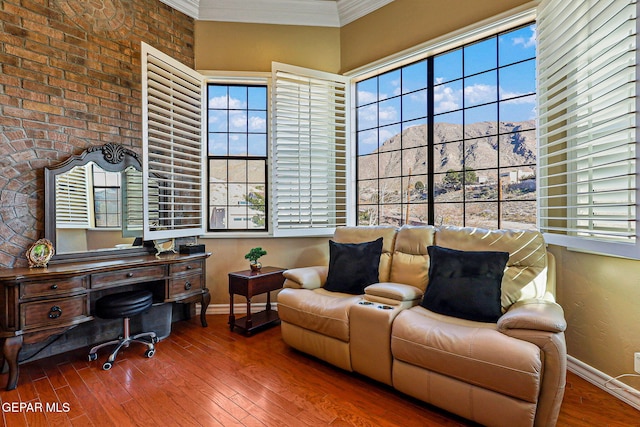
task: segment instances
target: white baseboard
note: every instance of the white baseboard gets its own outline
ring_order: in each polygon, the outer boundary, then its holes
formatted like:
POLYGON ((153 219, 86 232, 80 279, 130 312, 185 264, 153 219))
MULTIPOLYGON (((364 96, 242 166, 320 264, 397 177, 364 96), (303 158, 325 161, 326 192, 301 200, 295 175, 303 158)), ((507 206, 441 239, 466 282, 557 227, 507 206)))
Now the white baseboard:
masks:
POLYGON ((568 370, 594 385, 633 407, 640 411, 640 391, 590 366, 571 356, 568 356, 567 363, 568 370))

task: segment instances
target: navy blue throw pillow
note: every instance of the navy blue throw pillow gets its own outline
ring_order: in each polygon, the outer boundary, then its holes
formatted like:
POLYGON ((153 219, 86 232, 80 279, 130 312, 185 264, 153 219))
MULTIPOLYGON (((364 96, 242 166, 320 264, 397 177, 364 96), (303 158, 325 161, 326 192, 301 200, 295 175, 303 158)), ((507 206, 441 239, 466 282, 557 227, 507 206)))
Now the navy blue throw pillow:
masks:
POLYGON ((429 280, 421 305, 431 311, 442 314, 469 320, 484 322, 496 322, 502 314, 501 307, 501 284, 505 267, 509 258, 509 252, 475 251, 463 251, 430 245, 427 249, 430 257, 429 280))
POLYGON ((337 243, 331 240, 329 242, 329 251, 330 259, 327 279, 324 289, 331 291, 347 293, 356 295, 364 293, 364 287, 379 282, 379 266, 383 243, 383 237, 371 242, 357 243, 337 243))

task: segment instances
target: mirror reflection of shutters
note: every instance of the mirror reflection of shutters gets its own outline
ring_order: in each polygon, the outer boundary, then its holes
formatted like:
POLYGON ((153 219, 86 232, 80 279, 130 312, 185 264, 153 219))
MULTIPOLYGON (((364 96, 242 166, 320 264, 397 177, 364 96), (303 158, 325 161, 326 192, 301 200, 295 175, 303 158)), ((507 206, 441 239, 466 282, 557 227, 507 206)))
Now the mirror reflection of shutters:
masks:
POLYGON ((86 167, 75 167, 67 173, 58 175, 56 179, 56 228, 91 228, 91 223, 90 213, 94 210, 90 208, 92 201, 92 195, 90 190, 89 175, 86 167))

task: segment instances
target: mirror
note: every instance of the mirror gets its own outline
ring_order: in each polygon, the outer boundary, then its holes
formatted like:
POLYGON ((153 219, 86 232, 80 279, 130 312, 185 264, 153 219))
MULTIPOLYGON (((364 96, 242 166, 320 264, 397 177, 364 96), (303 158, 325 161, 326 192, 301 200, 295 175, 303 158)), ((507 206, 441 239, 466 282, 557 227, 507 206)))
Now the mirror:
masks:
POLYGON ((45 169, 45 237, 53 243, 55 250, 53 261, 62 259, 71 260, 78 258, 102 256, 119 256, 150 252, 152 248, 142 246, 143 221, 142 168, 138 155, 134 152, 118 144, 107 144, 99 147, 91 147, 80 155, 72 157, 57 166, 45 169))

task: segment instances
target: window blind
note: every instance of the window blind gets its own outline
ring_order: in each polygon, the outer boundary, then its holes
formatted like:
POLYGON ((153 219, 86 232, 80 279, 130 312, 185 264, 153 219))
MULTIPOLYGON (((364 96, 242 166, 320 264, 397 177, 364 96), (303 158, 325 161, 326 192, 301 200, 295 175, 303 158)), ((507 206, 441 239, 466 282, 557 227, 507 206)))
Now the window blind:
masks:
POLYGON ((346 137, 348 133, 348 100, 347 79, 341 76, 273 62, 272 130, 273 176, 273 229, 275 235, 319 234, 330 233, 336 226, 346 225, 347 207, 347 172, 346 137))
POLYGON ((636 221, 639 212, 636 197, 638 175, 636 122, 637 116, 636 79, 637 59, 636 2, 628 0, 571 2, 556 0, 542 0, 538 10, 538 37, 539 194, 539 226, 548 242, 574 248, 636 258, 640 257, 636 221))
POLYGON ((143 187, 145 200, 144 219, 144 239, 149 240, 199 235, 204 233, 204 205, 203 170, 204 140, 202 125, 204 119, 203 100, 203 76, 159 51, 143 43, 142 47, 143 103, 143 187), (157 192, 157 200, 150 200, 150 192, 157 192))
POLYGON ((56 207, 56 228, 89 228, 92 226, 91 219, 91 213, 93 212, 92 199, 92 195, 87 168, 87 166, 76 166, 66 173, 57 175, 55 183, 56 207))
POLYGON ((133 168, 128 168, 123 172, 122 189, 123 208, 122 213, 123 217, 122 222, 122 233, 123 237, 141 237, 143 229, 143 210, 144 201, 142 188, 143 184, 142 172, 133 168))

